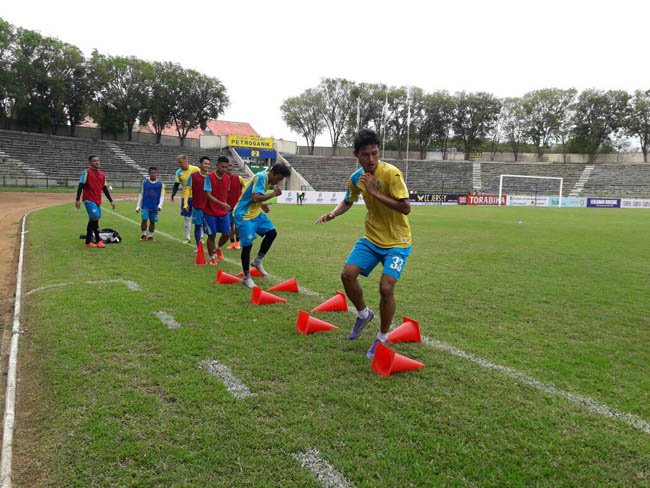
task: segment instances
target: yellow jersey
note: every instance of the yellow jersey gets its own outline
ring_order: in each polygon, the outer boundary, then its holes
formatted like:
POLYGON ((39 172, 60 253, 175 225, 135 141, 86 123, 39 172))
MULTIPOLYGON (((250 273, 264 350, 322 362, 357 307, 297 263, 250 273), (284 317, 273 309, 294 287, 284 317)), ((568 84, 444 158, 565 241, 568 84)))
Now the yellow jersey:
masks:
MULTIPOLYGON (((364 172, 364 168, 360 168, 351 175, 348 181, 348 187, 345 199, 346 203, 352 203, 357 201, 360 194, 362 194, 367 208, 367 213, 365 221, 365 237, 378 247, 387 248, 397 247, 406 248, 412 244, 410 226, 407 216, 388 207, 369 194, 360 179, 364 172)), ((380 161, 373 174, 376 189, 381 193, 395 199, 409 199, 409 194, 401 172, 398 168, 390 164, 380 161)))
POLYGON ((191 184, 192 183, 188 184, 192 174, 200 171, 199 167, 192 165, 188 165, 188 170, 183 170, 180 168, 178 168, 175 174, 175 182, 180 184, 181 188, 181 193, 184 199, 186 200, 192 197, 192 193, 191 184))

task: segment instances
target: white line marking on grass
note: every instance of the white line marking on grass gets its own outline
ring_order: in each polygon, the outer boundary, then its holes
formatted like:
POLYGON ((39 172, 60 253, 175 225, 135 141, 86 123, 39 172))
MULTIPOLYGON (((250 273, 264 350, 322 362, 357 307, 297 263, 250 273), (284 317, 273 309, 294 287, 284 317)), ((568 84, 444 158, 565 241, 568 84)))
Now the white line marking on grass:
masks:
MULTIPOLYGON (((140 285, 134 281, 128 280, 115 279, 116 280, 89 281, 85 281, 84 283, 89 284, 100 284, 119 283, 124 284, 128 288, 133 291, 143 291, 140 285)), ((33 289, 24 294, 25 296, 55 288, 73 285, 75 283, 69 282, 64 282, 66 283, 53 284, 33 289)))
POLYGON ((350 482, 327 461, 322 456, 320 452, 314 448, 310 448, 305 451, 291 455, 301 463, 303 468, 307 469, 319 482, 322 487, 327 488, 344 488, 355 486, 350 482))
POLYGON ((561 389, 552 384, 542 382, 514 369, 494 363, 488 360, 462 350, 443 342, 423 336, 422 341, 427 345, 474 363, 488 369, 497 371, 517 381, 542 391, 546 393, 558 396, 573 403, 584 407, 593 412, 606 417, 617 419, 634 428, 650 434, 650 423, 635 415, 623 412, 596 401, 588 397, 572 393, 561 389))
POLYGON ((181 327, 181 324, 174 319, 171 315, 166 312, 162 311, 156 311, 154 313, 162 323, 166 325, 170 329, 177 329, 181 327))
POLYGON ((231 371, 228 367, 215 360, 210 360, 208 361, 202 361, 199 365, 199 369, 207 370, 207 373, 220 379, 226 388, 232 395, 238 399, 243 399, 253 395, 247 386, 238 379, 231 371))
MULTIPOLYGON (((162 231, 156 230, 156 233, 171 240, 193 248, 194 245, 162 231)), ((319 297, 324 300, 325 296, 320 293, 305 287, 299 285, 299 289, 304 295, 319 297)), ((106 208, 106 211, 126 221, 139 226, 140 223, 106 208)), ((238 266, 242 263, 240 261, 225 257, 224 261, 234 265, 238 266)), ((285 280, 283 278, 273 275, 269 275, 266 277, 279 283, 285 280)))

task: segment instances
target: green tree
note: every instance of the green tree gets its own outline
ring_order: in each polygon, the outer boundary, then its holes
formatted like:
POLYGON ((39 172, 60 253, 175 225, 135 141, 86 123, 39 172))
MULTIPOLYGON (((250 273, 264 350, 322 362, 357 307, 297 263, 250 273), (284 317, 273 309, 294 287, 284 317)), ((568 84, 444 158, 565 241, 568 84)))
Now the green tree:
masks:
POLYGON ((541 161, 545 151, 550 145, 551 139, 561 139, 560 131, 563 125, 566 125, 566 120, 570 114, 577 93, 576 89, 565 89, 547 88, 526 93, 522 99, 522 106, 525 114, 527 129, 527 137, 536 148, 539 162, 541 161))
POLYGON ((502 100, 501 111, 503 132, 514 154, 514 159, 517 163, 519 154, 521 150, 521 145, 526 141, 526 137, 528 130, 526 114, 522 104, 522 99, 511 97, 502 100))
POLYGON ((70 135, 74 137, 76 125, 82 121, 88 112, 91 95, 91 86, 88 74, 89 66, 80 50, 75 46, 57 41, 55 44, 57 55, 50 74, 52 89, 54 127, 65 125, 69 126, 70 135))
POLYGON ((15 61, 14 55, 15 30, 13 25, 0 18, 0 117, 4 119, 5 127, 9 127, 9 119, 14 100, 13 94, 15 90, 15 73, 13 67, 15 61))
POLYGON ((430 94, 423 94, 416 108, 419 112, 419 116, 415 118, 415 124, 416 140, 420 153, 421 158, 426 157, 426 151, 430 146, 434 146, 440 149, 444 158, 446 158, 447 148, 448 143, 454 118, 454 105, 453 98, 445 91, 437 91, 430 94))
POLYGON ((193 70, 186 70, 175 79, 176 100, 171 113, 171 117, 178 134, 182 147, 189 131, 198 127, 205 129, 208 120, 215 119, 225 111, 229 103, 225 87, 218 79, 207 76, 193 70))
POLYGON ((302 135, 306 140, 310 155, 313 155, 316 137, 324 131, 325 127, 325 123, 322 116, 323 108, 323 102, 322 95, 317 89, 308 89, 300 95, 296 97, 291 97, 284 101, 281 107, 282 117, 289 128, 295 132, 302 135))
POLYGON ((340 140, 345 131, 348 126, 350 116, 356 108, 356 95, 355 84, 345 79, 339 79, 328 78, 322 80, 318 87, 320 93, 323 101, 322 108, 322 116, 328 130, 332 146, 332 154, 335 155, 340 140))
POLYGON ((154 74, 152 65, 145 61, 132 57, 116 57, 106 56, 94 51, 90 62, 92 67, 94 83, 96 91, 94 118, 103 126, 109 119, 116 128, 119 124, 113 124, 113 122, 121 119, 128 135, 128 140, 131 141, 133 127, 148 106, 151 96, 154 74))
POLYGON ((156 135, 156 143, 160 143, 164 129, 172 123, 172 114, 180 93, 178 80, 183 76, 183 69, 180 65, 169 62, 154 62, 152 66, 154 74, 154 77, 151 88, 151 96, 147 105, 142 114, 141 121, 144 124, 151 122, 156 135))
POLYGON ((602 91, 593 89, 589 89, 582 92, 579 96, 575 106, 575 113, 573 117, 573 128, 574 141, 577 147, 581 147, 589 156, 589 161, 593 162, 596 154, 603 144, 608 141, 610 136, 625 125, 627 104, 630 97, 625 91, 617 90, 602 91))
POLYGON ((483 92, 471 93, 461 92, 456 94, 455 99, 456 104, 455 109, 456 117, 453 124, 453 128, 456 135, 463 141, 464 149, 464 156, 465 160, 469 160, 469 154, 474 151, 480 137, 483 137, 491 131, 498 118, 501 104, 499 100, 491 94, 483 92))
POLYGON ((650 90, 636 90, 630 102, 629 115, 625 125, 627 135, 634 137, 638 137, 643 156, 644 162, 648 163, 648 150, 650 146, 650 90))

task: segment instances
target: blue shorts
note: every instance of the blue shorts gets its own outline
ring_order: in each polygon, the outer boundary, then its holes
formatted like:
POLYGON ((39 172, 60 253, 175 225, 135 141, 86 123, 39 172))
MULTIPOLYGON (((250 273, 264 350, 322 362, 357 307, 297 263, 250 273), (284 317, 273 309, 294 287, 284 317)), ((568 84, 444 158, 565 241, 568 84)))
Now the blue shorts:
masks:
POLYGON ((84 205, 88 214, 89 218, 94 219, 100 219, 101 217, 101 207, 94 202, 90 201, 83 201, 84 205))
POLYGON ((203 210, 194 208, 192 208, 191 214, 192 220, 192 224, 197 225, 203 225, 204 215, 203 210))
POLYGON ((184 205, 184 198, 181 198, 181 208, 180 215, 184 217, 191 217, 193 208, 192 205, 192 197, 188 198, 188 208, 189 209, 185 210, 184 205))
POLYGON ((412 247, 402 248, 397 247, 389 248, 382 248, 377 246, 365 238, 361 238, 356 243, 347 259, 346 264, 352 264, 362 269, 361 274, 367 277, 380 261, 383 266, 383 274, 390 275, 398 281, 406 263, 407 257, 411 254, 412 247))
POLYGON ((141 211, 141 216, 142 220, 149 220, 149 221, 154 223, 158 221, 158 211, 155 211, 143 209, 141 211))
POLYGON ((257 235, 264 236, 268 231, 276 229, 268 217, 263 213, 261 213, 253 219, 247 220, 236 220, 235 223, 239 231, 241 246, 245 247, 252 244, 257 235))
POLYGON ((230 220, 228 214, 221 216, 215 216, 204 214, 204 218, 203 231, 208 235, 214 235, 218 233, 226 234, 230 234, 230 220))

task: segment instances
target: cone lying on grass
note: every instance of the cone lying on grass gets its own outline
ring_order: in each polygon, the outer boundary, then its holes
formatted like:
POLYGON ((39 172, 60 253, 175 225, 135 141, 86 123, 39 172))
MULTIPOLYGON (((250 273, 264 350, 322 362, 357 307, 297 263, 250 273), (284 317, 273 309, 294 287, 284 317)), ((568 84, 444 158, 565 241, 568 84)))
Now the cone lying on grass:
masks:
POLYGON ((267 291, 274 291, 278 292, 282 291, 287 292, 298 292, 298 286, 297 281, 295 277, 290 279, 276 285, 268 289, 267 291))
POLYGON ((207 265, 206 261, 205 254, 202 240, 199 244, 196 257, 195 264, 196 265, 207 265))
MULTIPOLYGON (((264 275, 255 267, 251 267, 249 271, 251 277, 263 277, 266 275, 264 275)), ((239 277, 243 277, 244 273, 242 272, 244 271, 240 272, 235 276, 239 277)))
POLYGON ((346 297, 342 292, 337 291, 335 296, 327 300, 310 311, 313 312, 324 312, 343 311, 347 311, 348 307, 346 297))
POLYGON ((380 342, 376 346, 375 352, 371 367, 374 372, 380 376, 385 377, 389 377, 392 373, 419 369, 424 367, 424 364, 404 356, 397 353, 387 346, 380 342))
POLYGON ((310 316, 307 312, 300 310, 298 313, 296 324, 296 330, 305 335, 316 332, 322 332, 337 329, 338 327, 319 319, 310 316))
POLYGON ((253 289, 251 299, 251 303, 258 305, 277 303, 286 302, 286 299, 277 296, 267 292, 263 290, 260 287, 256 286, 253 289))
POLYGON ((407 317, 403 317, 403 323, 388 334, 387 342, 391 343, 402 342, 416 342, 421 343, 421 336, 418 322, 407 317))
POLYGON ((221 284, 230 284, 241 283, 242 279, 224 272, 219 268, 216 275, 216 283, 221 284))

